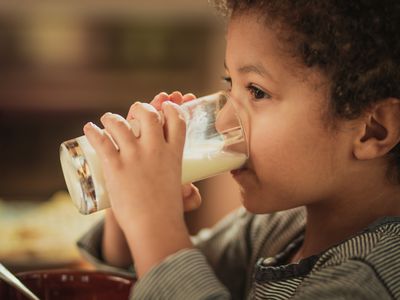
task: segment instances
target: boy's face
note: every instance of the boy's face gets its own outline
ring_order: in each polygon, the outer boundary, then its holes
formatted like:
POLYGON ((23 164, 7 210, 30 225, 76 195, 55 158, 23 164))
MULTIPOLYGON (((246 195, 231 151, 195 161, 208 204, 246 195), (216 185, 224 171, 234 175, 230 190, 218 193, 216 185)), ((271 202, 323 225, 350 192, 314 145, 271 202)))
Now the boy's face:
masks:
POLYGON ((245 169, 238 172, 233 172, 234 178, 240 186, 244 205, 248 210, 257 213, 265 213, 330 200, 345 186, 350 177, 348 166, 352 156, 351 146, 354 134, 347 122, 338 122, 336 132, 325 125, 330 123, 323 117, 328 108, 329 87, 322 76, 315 70, 305 68, 298 73, 292 58, 282 50, 284 46, 276 38, 274 31, 270 30, 254 15, 246 14, 233 17, 229 25, 227 35, 226 64, 227 72, 232 81, 231 90, 232 101, 236 104, 248 136, 250 157, 245 169))

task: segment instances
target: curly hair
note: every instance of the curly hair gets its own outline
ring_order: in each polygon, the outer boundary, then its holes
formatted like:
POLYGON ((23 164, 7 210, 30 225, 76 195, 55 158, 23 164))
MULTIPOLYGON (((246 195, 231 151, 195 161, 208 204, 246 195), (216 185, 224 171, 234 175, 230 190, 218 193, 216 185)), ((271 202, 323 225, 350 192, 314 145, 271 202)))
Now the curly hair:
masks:
MULTIPOLYGON (((266 25, 279 24, 288 35, 280 39, 289 44, 289 48, 295 58, 299 59, 302 64, 307 67, 317 67, 329 79, 331 84, 329 110, 334 117, 345 119, 355 119, 375 103, 388 98, 395 98, 400 99, 400 0, 255 0, 213 0, 214 4, 220 12, 226 15, 237 14, 248 12, 259 14, 265 21, 266 25)), ((390 159, 389 178, 400 184, 400 143, 389 152, 390 159)))

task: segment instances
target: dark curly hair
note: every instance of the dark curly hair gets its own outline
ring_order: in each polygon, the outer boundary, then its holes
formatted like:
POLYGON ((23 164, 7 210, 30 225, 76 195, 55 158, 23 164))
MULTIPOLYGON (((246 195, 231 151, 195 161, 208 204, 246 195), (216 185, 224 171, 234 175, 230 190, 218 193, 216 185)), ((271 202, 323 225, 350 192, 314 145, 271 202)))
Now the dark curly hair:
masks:
MULTIPOLYGON (((375 103, 388 98, 395 98, 400 99, 400 0, 214 0, 213 3, 219 11, 227 15, 249 12, 259 14, 265 21, 268 26, 279 24, 287 34, 281 37, 282 41, 289 44, 292 53, 305 67, 316 67, 324 73, 330 81, 331 85, 330 98, 330 114, 336 118, 355 119, 375 103)), ((400 143, 390 153, 389 178, 400 184, 400 143)))

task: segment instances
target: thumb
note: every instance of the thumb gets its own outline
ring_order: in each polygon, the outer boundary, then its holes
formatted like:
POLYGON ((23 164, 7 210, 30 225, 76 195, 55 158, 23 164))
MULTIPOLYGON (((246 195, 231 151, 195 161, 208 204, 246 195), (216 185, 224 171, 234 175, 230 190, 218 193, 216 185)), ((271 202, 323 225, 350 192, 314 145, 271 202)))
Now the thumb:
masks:
POLYGON ((194 210, 200 207, 201 203, 201 196, 199 191, 197 187, 192 184, 186 184, 182 186, 182 191, 183 201, 184 211, 186 212, 194 210))

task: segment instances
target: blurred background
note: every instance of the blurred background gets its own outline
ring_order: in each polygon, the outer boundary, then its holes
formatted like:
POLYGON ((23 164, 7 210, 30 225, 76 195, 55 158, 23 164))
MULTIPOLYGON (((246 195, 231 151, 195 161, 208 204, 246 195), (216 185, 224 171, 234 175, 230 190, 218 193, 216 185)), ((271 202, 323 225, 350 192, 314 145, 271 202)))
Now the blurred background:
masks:
MULTIPOLYGON (((220 78, 223 73, 224 45, 224 24, 205 0, 149 0, 145 1, 99 0, 47 0, 25 1, 3 0, 0 4, 0 200, 0 260, 18 269, 29 269, 28 262, 35 261, 39 264, 57 265, 57 258, 45 253, 51 251, 60 253, 54 245, 60 238, 70 247, 78 235, 101 217, 101 213, 90 216, 80 216, 69 201, 60 166, 58 149, 61 142, 82 135, 82 127, 88 120, 99 124, 98 118, 104 113, 109 111, 125 115, 133 101, 148 101, 161 91, 171 92, 177 90, 194 93, 199 96, 209 94, 223 88, 220 78)), ((198 183, 204 199, 204 206, 198 211, 188 214, 187 221, 191 232, 195 233, 202 227, 211 225, 239 204, 236 186, 232 182, 228 174, 198 183)))

